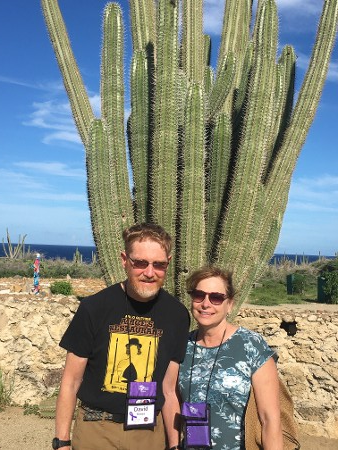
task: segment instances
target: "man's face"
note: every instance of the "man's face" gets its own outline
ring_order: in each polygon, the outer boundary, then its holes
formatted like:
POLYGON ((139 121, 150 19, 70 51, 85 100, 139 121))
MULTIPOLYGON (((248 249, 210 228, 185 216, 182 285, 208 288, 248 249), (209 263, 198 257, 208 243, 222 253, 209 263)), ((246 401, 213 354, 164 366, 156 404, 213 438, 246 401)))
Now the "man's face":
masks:
POLYGON ((151 301, 157 294, 164 283, 166 274, 166 270, 159 270, 154 268, 153 264, 148 264, 147 267, 142 269, 135 267, 135 261, 143 260, 152 263, 156 262, 163 263, 169 262, 170 258, 158 242, 150 240, 145 240, 141 241, 136 241, 132 244, 130 254, 123 252, 121 254, 122 263, 127 275, 127 293, 134 299, 143 302, 151 301))

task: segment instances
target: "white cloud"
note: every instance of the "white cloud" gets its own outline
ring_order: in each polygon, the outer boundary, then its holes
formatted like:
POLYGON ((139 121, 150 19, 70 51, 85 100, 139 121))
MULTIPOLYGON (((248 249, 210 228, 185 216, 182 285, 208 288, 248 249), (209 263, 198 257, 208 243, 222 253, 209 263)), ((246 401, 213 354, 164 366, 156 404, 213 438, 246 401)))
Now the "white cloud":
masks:
POLYGON ((24 204, 28 203, 32 200, 37 200, 53 202, 82 202, 85 206, 87 203, 87 196, 85 192, 85 171, 82 169, 72 168, 64 164, 56 162, 51 163, 35 162, 24 162, 15 163, 14 166, 22 170, 20 173, 13 170, 0 169, 0 189, 3 199, 8 199, 9 204, 18 200, 24 204), (69 179, 82 180, 81 186, 77 183, 76 192, 81 189, 80 193, 73 192, 71 187, 65 185, 66 181, 60 182, 60 177, 69 179), (24 169, 27 173, 23 173, 24 169), (53 179, 50 177, 58 177, 53 179))
POLYGON ((53 82, 28 82, 13 77, 9 77, 0 75, 0 82, 24 87, 26 88, 49 92, 49 94, 58 94, 64 90, 64 86, 61 81, 53 82))
POLYGON ((289 10, 293 13, 297 12, 303 15, 316 15, 322 10, 323 2, 319 0, 277 0, 277 6, 280 11, 289 10))
POLYGON ((43 137, 42 141, 47 144, 56 141, 63 141, 78 144, 82 143, 75 127, 70 108, 69 103, 65 101, 50 100, 45 102, 37 102, 33 103, 33 107, 34 111, 30 115, 28 119, 22 123, 27 126, 48 130, 57 130, 57 132, 54 131, 47 134, 43 137))
POLYGON ((25 174, 9 170, 0 169, 0 186, 3 198, 6 198, 5 193, 12 195, 15 193, 21 193, 32 190, 39 190, 44 189, 43 183, 35 178, 25 174))
POLYGON ((23 162, 14 163, 14 166, 34 171, 35 173, 52 175, 55 176, 69 177, 78 178, 85 178, 85 169, 77 169, 71 168, 64 163, 56 162, 33 162, 21 161, 23 162))
POLYGON ((87 200, 87 195, 83 194, 66 193, 49 193, 35 192, 28 195, 27 196, 23 195, 23 197, 27 197, 33 200, 33 199, 40 200, 46 200, 56 202, 60 202, 64 203, 71 202, 80 202, 86 204, 87 200))
POLYGON ((220 35, 222 29, 224 10, 224 2, 217 0, 205 0, 204 5, 204 32, 211 35, 220 35))
POLYGON ((96 94, 95 94, 91 96, 90 95, 89 100, 93 110, 93 112, 96 117, 100 117, 101 113, 101 99, 100 95, 96 94))
POLYGON ((338 62, 332 61, 331 62, 329 68, 327 79, 327 80, 337 82, 338 80, 338 62))
POLYGON ((92 235, 90 221, 90 216, 88 208, 74 207, 74 205, 60 206, 53 204, 49 206, 41 206, 33 202, 29 203, 14 202, 10 204, 0 203, 0 209, 2 213, 0 217, 0 231, 4 234, 7 227, 13 239, 19 235, 27 234, 26 243, 52 244, 75 245, 93 245, 92 235))
POLYGON ((329 175, 323 175, 325 176, 314 178, 300 178, 293 181, 291 185, 288 206, 289 211, 307 211, 338 214, 338 177, 329 175))
POLYGON ((57 141, 61 141, 65 142, 78 144, 82 144, 81 138, 80 137, 76 130, 74 128, 74 132, 70 132, 62 131, 63 132, 50 133, 43 138, 42 141, 45 144, 50 144, 57 141))
MULTIPOLYGON (((323 5, 323 2, 319 0, 277 0, 277 5, 279 13, 283 15, 289 13, 290 15, 289 20, 293 20, 295 16, 302 16, 302 24, 304 24, 304 20, 306 17, 319 16, 323 5)), ((204 31, 209 34, 214 35, 220 35, 222 27, 225 1, 215 0, 204 0, 204 31)), ((255 0, 253 6, 253 14, 255 14, 257 4, 257 0, 255 0)), ((298 26, 299 28, 299 21, 298 26)))
POLYGON ((290 192, 288 205, 284 216, 283 223, 277 247, 275 253, 294 253, 312 255, 317 255, 320 253, 327 256, 334 255, 338 248, 338 239, 337 235, 338 219, 338 177, 329 174, 317 177, 306 177, 296 179, 292 182, 290 192))

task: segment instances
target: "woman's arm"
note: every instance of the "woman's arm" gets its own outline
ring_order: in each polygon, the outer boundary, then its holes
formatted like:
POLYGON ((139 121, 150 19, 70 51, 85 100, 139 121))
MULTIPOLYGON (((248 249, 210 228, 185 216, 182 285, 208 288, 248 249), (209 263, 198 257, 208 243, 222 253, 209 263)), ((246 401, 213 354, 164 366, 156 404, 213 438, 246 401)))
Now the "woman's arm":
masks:
POLYGON ((177 383, 179 368, 179 364, 171 360, 167 369, 163 382, 163 393, 165 398, 165 402, 162 409, 162 413, 168 441, 169 447, 170 448, 179 444, 179 430, 180 410, 180 406, 178 396, 177 383))
POLYGON ((280 413, 279 388, 279 383, 276 365, 273 359, 269 358, 254 374, 252 378, 252 382, 259 416, 262 426, 262 441, 264 450, 283 450, 283 439, 281 426, 280 413))

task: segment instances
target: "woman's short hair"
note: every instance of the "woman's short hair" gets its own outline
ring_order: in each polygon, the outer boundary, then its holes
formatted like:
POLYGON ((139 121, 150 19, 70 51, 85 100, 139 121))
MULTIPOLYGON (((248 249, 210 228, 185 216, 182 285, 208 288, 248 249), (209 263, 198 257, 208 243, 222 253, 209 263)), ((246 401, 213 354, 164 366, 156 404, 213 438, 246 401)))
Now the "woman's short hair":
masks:
POLYGON ((125 246, 125 250, 128 255, 132 249, 132 244, 136 241, 142 241, 149 240, 153 241, 158 242, 165 251, 168 257, 170 255, 172 246, 172 240, 170 235, 159 225, 151 223, 143 223, 139 224, 136 224, 128 228, 123 231, 123 238, 125 246))
POLYGON ((188 277, 186 281, 186 287, 188 292, 196 288, 199 282, 205 279, 216 277, 216 278, 220 278, 223 280, 226 287, 226 293, 229 298, 233 299, 235 295, 235 290, 233 285, 232 272, 227 270, 225 270, 215 266, 205 266, 200 268, 195 271, 188 277))

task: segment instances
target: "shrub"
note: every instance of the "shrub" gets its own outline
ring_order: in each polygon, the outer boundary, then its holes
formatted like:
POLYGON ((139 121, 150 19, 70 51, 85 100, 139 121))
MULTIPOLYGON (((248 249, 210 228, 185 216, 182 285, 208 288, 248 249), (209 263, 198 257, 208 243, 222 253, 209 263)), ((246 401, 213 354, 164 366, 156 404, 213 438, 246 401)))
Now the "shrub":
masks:
POLYGON ((9 375, 5 375, 3 371, 0 368, 0 411, 1 411, 7 406, 11 404, 11 398, 13 390, 14 384, 14 377, 10 377, 9 375))
POLYGON ((324 265, 321 270, 320 275, 325 281, 324 282, 323 289, 327 303, 338 304, 338 258, 335 258, 324 265))
POLYGON ((24 408, 24 415, 38 415, 39 413, 39 406, 35 404, 30 404, 26 402, 25 401, 24 408))
POLYGON ((293 293, 298 294, 302 294, 304 293, 305 285, 305 275, 299 273, 295 273, 294 275, 293 282, 293 293))
POLYGON ((55 282, 51 284, 50 289, 51 289, 51 293, 54 294, 71 295, 73 292, 72 285, 69 283, 71 282, 63 281, 55 281, 55 282))
POLYGON ((322 272, 322 276, 325 280, 325 282, 323 288, 328 303, 334 304, 338 304, 338 271, 331 272, 327 271, 323 271, 325 272, 322 272))
MULTIPOLYGON (((102 278, 102 272, 99 266, 96 262, 88 263, 79 263, 75 264, 74 262, 59 258, 51 259, 42 259, 40 267, 40 274, 42 278, 59 278, 64 277, 68 274, 73 278, 102 278)), ((17 275, 28 278, 33 276, 33 270, 32 265, 34 258, 34 254, 33 256, 13 260, 6 258, 0 258, 0 277, 12 277, 17 275)))

